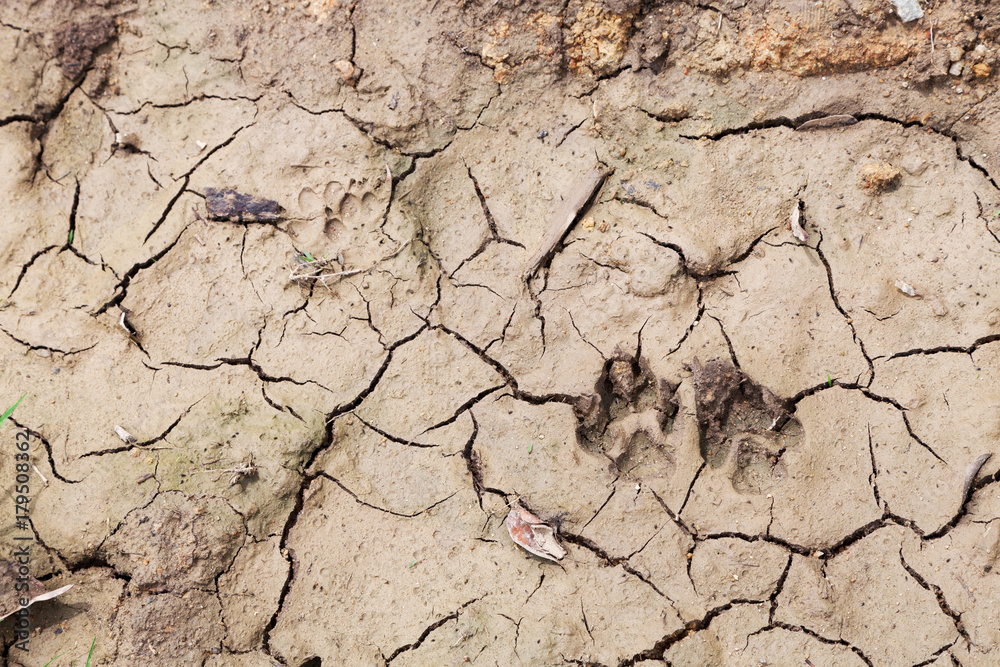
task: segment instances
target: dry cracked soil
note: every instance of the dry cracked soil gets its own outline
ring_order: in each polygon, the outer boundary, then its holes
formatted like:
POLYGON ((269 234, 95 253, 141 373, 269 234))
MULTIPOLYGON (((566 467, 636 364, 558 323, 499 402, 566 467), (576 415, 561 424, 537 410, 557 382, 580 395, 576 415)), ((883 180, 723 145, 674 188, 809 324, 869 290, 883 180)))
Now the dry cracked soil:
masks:
POLYGON ((144 1, 11 0, 0 5, 0 192, 0 383, 3 407, 28 394, 3 428, 4 550, 31 536, 30 573, 49 589, 73 583, 69 593, 31 606, 29 644, 21 644, 14 617, 2 622, 2 665, 28 666, 90 664, 235 666, 432 665, 652 667, 656 665, 983 666, 1000 664, 1000 189, 1000 95, 996 90, 1000 5, 982 0, 922 0, 923 18, 903 23, 888 0, 465 0, 144 1), (504 522, 516 502, 552 527, 566 554, 560 561, 533 556, 512 541, 504 522), (30 525, 16 522, 16 437, 30 440, 30 525))

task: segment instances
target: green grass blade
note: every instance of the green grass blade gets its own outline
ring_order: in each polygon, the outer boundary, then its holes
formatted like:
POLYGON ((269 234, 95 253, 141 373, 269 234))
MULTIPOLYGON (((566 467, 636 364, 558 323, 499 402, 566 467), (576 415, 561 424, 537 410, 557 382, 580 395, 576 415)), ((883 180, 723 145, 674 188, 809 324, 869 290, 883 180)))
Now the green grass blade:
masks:
POLYGON ((86 664, 86 667, 90 667, 96 643, 96 634, 91 645, 86 664))
POLYGON ((15 404, 6 410, 0 418, 0 425, 2 425, 11 415, 16 408, 26 396, 26 394, 22 394, 22 395, 15 404))
POLYGON ((44 667, 48 667, 56 660, 67 652, 64 652, 56 656, 46 663, 44 667))

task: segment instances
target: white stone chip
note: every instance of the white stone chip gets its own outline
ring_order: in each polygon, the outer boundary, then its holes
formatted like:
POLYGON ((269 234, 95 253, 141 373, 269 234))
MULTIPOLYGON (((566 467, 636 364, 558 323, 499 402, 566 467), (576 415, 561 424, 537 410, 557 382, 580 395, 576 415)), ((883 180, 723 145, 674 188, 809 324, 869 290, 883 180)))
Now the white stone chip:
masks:
POLYGON ((897 13, 903 22, 907 22, 922 18, 924 13, 917 0, 891 0, 897 9, 897 13))

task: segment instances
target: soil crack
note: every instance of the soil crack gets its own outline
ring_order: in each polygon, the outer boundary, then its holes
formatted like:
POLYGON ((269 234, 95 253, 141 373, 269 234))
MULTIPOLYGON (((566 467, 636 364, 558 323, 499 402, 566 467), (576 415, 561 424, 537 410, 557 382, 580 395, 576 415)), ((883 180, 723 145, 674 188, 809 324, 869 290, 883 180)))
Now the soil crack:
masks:
POLYGON ((392 654, 385 659, 385 663, 388 665, 402 653, 416 649, 427 639, 430 634, 450 621, 457 620, 460 614, 461 610, 476 602, 483 599, 486 595, 484 595, 465 602, 453 612, 436 621, 426 628, 417 639, 412 643, 404 645, 394 650, 392 654))
POLYGON ((837 296, 833 276, 832 268, 821 247, 824 239, 821 230, 816 230, 819 238, 816 244, 815 251, 825 268, 830 295, 834 305, 837 310, 851 329, 854 342, 858 345, 863 356, 868 366, 869 372, 869 377, 866 386, 870 386, 873 380, 875 375, 873 362, 855 328, 853 320, 847 313, 841 304, 837 296))
POLYGON ((942 590, 940 587, 928 581, 906 562, 903 552, 902 547, 899 548, 899 559, 902 566, 906 571, 922 588, 934 594, 938 605, 943 613, 950 618, 955 625, 957 631, 968 644, 972 644, 971 639, 964 627, 960 613, 954 611, 948 603, 942 590))

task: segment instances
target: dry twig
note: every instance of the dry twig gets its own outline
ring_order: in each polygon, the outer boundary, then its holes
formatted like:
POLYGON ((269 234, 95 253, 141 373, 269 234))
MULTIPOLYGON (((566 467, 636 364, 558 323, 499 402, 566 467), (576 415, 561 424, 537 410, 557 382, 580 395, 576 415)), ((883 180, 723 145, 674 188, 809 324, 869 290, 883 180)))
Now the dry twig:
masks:
POLYGON ((320 283, 329 289, 329 281, 338 281, 343 278, 372 271, 380 264, 397 256, 410 244, 409 239, 399 245, 396 250, 377 261, 372 265, 366 268, 328 272, 327 271, 335 265, 336 260, 332 258, 316 259, 307 260, 301 257, 299 263, 302 268, 300 273, 293 269, 290 279, 297 282, 305 282, 320 283))

